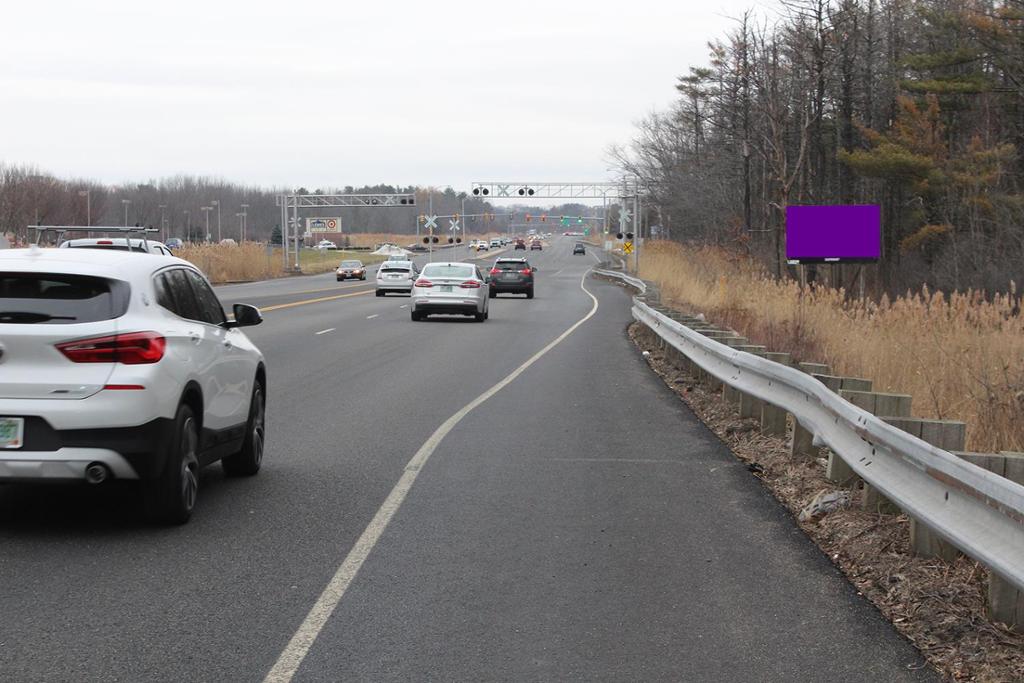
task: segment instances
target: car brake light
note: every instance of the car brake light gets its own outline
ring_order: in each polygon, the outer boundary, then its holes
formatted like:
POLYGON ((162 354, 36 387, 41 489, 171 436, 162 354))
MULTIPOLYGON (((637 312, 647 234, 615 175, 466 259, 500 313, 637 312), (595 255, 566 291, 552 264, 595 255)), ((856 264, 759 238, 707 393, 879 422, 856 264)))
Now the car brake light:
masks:
POLYGON ((501 271, 497 268, 492 268, 489 272, 489 274, 494 275, 500 274, 501 271))
POLYGON ((156 363, 162 359, 166 346, 166 338, 155 332, 134 332, 79 340, 57 344, 56 348, 71 361, 77 363, 120 363, 130 365, 156 363))
POLYGON ((111 245, 114 243, 110 240, 97 240, 96 244, 101 245, 111 245))
POLYGON ((458 285, 462 288, 480 288, 482 284, 478 281, 474 280, 468 280, 458 285))
POLYGON ((519 272, 524 275, 529 275, 532 273, 531 269, 527 268, 524 269, 519 272))
POLYGON ((418 279, 414 284, 415 287, 431 288, 434 284, 428 280, 424 279, 418 279))

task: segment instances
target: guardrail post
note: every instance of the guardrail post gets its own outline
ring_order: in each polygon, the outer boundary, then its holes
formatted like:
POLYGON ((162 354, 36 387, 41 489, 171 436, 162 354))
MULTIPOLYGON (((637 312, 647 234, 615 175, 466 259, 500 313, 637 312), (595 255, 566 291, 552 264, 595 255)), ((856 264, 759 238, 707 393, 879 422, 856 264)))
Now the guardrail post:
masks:
MULTIPOLYGON (((812 376, 822 382, 830 390, 838 394, 844 390, 853 391, 871 391, 872 383, 869 379, 830 375, 812 374, 812 376)), ((836 484, 845 485, 857 482, 859 478, 849 466, 840 456, 830 450, 828 454, 828 460, 826 470, 826 479, 836 484)))
MULTIPOLYGON (((785 437, 787 430, 787 413, 784 409, 767 402, 762 402, 761 413, 761 432, 765 434, 785 437)), ((765 359, 788 366, 792 364, 791 355, 787 352, 766 352, 765 359)))
MULTIPOLYGON (((966 426, 964 422, 915 418, 886 418, 887 422, 915 436, 932 445, 947 451, 963 451, 966 438, 966 426)), ((937 557, 949 561, 954 560, 959 552, 956 548, 942 539, 924 524, 911 517, 910 532, 911 545, 915 554, 922 557, 937 557)))
MULTIPOLYGON (((912 397, 910 395, 850 390, 840 390, 840 396, 855 405, 874 415, 885 418, 892 417, 910 418, 911 414, 912 397)), ((862 508, 874 512, 890 514, 897 514, 901 511, 875 488, 865 481, 862 496, 862 508)))
MULTIPOLYGON (((726 338, 735 337, 735 332, 731 330, 719 328, 700 330, 701 334, 713 340, 721 342, 726 338)), ((702 378, 713 393, 722 390, 723 382, 710 373, 702 372, 702 378)))
MULTIPOLYGON (((1003 623, 1019 632, 1024 631, 1024 591, 1020 591, 1011 583, 995 572, 990 570, 988 584, 987 607, 988 616, 991 620, 1003 623)), ((1004 477, 1024 486, 1024 453, 1009 452, 1003 451, 998 454, 980 453, 954 452, 954 454, 999 476, 1004 477)))
MULTIPOLYGON (((794 420, 794 427, 790 447, 791 456, 798 458, 809 459, 817 457, 818 449, 813 446, 813 434, 802 426, 798 421, 794 420)), ((808 374, 830 374, 830 369, 827 364, 802 362, 797 364, 797 368, 808 374)))
MULTIPOLYGON (((724 383, 722 393, 722 399, 727 404, 738 405, 739 399, 739 391, 727 383, 724 383)), ((724 344, 733 348, 741 346, 749 345, 749 339, 739 336, 733 336, 719 340, 724 344)))
MULTIPOLYGON (((737 390, 739 414, 741 418, 760 418, 762 401, 752 396, 741 391, 737 390)), ((739 345, 732 348, 762 357, 767 353, 767 347, 758 345, 739 345)))

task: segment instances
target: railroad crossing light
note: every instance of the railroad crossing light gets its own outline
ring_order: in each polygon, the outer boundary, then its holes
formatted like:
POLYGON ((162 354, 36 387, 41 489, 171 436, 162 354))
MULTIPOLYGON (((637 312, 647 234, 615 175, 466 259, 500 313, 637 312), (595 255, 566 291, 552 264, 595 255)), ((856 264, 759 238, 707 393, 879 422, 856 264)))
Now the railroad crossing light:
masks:
POLYGON ((618 232, 617 234, 616 232, 616 239, 621 240, 624 238, 624 234, 622 232, 618 232))
POLYGON ((630 241, 633 240, 634 234, 631 232, 627 232, 625 235, 626 239, 630 241))
POLYGON ((424 236, 422 239, 423 243, 425 244, 429 244, 430 240, 430 237, 428 236, 424 236))
POLYGON ((398 202, 402 205, 415 205, 415 199, 413 198, 401 198, 398 202))
POLYGON ((431 241, 435 244, 439 242, 439 238, 436 236, 432 236, 431 239, 431 241))
POLYGON ((447 240, 449 244, 450 244, 454 243, 454 239, 452 237, 448 237, 447 240))
POLYGON ((482 195, 486 196, 489 195, 489 188, 483 188, 477 187, 472 190, 473 195, 478 196, 482 195))
POLYGON ((378 204, 378 199, 376 198, 371 198, 370 202, 373 206, 374 205, 378 204))
POLYGON ((534 189, 526 187, 521 187, 523 188, 519 188, 518 193, 521 196, 533 196, 535 193, 534 189))
POLYGON ((462 238, 461 237, 458 237, 454 239, 457 244, 461 244, 462 240, 462 238))

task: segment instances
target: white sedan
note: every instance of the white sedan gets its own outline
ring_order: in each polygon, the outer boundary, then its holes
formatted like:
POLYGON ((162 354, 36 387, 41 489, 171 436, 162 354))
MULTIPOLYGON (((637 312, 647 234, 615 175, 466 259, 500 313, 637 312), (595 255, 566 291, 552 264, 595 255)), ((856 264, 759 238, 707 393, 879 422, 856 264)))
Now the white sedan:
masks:
POLYGON ((488 306, 489 298, 486 280, 477 266, 471 263, 431 263, 424 266, 423 271, 414 283, 410 308, 412 321, 421 321, 434 314, 472 316, 478 322, 482 322, 489 318, 488 306))

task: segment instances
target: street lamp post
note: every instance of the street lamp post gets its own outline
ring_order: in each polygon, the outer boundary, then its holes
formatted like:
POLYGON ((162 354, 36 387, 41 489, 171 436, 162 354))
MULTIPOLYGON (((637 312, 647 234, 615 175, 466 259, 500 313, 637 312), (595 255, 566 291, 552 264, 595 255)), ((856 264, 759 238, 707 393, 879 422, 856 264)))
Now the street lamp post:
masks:
POLYGON ((131 199, 122 199, 121 201, 124 207, 124 220, 123 224, 126 228, 128 224, 128 208, 131 202, 131 199))
MULTIPOLYGON (((239 218, 240 236, 244 234, 244 222, 246 214, 243 212, 239 212, 235 214, 239 218)), ((241 241, 239 244, 241 245, 241 241)))
POLYGON ((185 228, 186 240, 191 242, 190 219, 190 210, 184 210, 185 218, 185 228))
POLYGON ((91 190, 87 189, 85 190, 81 190, 78 192, 79 196, 83 196, 86 197, 87 211, 87 226, 91 226, 91 190))
POLYGON ((218 238, 218 242, 222 241, 221 222, 221 211, 220 200, 214 200, 210 203, 217 208, 217 218, 218 238))
POLYGON ((165 211, 168 205, 162 204, 157 207, 161 210, 160 227, 161 225, 161 241, 166 241, 166 226, 165 211))
POLYGON ((206 241, 209 242, 211 237, 210 231, 209 218, 209 212, 214 208, 211 206, 204 206, 200 208, 205 213, 206 231, 206 241))
POLYGON ((249 208, 249 204, 244 204, 244 203, 240 205, 242 209, 242 213, 241 214, 242 218, 241 233, 241 242, 245 241, 246 232, 247 214, 247 209, 249 208))

